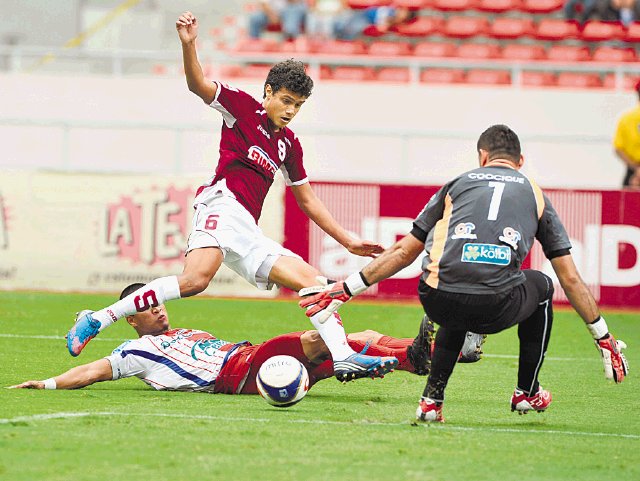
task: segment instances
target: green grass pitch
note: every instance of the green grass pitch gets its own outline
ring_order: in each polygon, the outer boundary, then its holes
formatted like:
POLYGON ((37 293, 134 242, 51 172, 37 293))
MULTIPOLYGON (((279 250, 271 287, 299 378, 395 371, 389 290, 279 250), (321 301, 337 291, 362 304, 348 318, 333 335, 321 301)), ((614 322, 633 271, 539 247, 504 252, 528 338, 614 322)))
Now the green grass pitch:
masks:
MULTIPOLYGON (((257 396, 233 396, 153 391, 137 379, 103 383, 75 391, 0 390, 0 480, 259 480, 490 480, 640 480, 640 390, 636 370, 640 363, 640 316, 633 314, 607 313, 607 321, 613 333, 627 342, 631 374, 621 386, 604 381, 601 361, 580 319, 571 311, 557 311, 547 359, 540 378, 543 386, 553 392, 553 403, 546 413, 520 416, 510 412, 509 399, 514 387, 517 364, 517 338, 515 329, 487 338, 484 357, 478 364, 458 365, 449 385, 445 407, 446 424, 439 426, 415 426, 411 423, 426 379, 397 371, 380 380, 363 379, 343 385, 332 379, 316 385, 302 402, 289 409, 274 409, 257 396)), ((8 386, 29 379, 43 379, 106 355, 124 339, 134 336, 133 330, 122 320, 101 334, 76 360, 68 356, 63 339, 75 311, 112 302, 112 296, 0 292, 0 386, 8 386)), ((258 342, 281 333, 310 327, 294 301, 195 299, 168 303, 173 327, 203 328, 224 339, 258 342)), ((350 303, 340 310, 349 332, 370 328, 399 337, 414 337, 422 313, 417 301, 412 304, 350 303)))

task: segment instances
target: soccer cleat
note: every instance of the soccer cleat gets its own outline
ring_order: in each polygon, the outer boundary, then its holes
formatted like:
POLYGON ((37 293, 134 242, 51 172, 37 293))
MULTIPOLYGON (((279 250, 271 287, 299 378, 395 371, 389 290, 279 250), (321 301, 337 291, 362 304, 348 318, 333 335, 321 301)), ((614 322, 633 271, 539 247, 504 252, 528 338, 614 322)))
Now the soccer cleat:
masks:
POLYGON ((421 322, 418 334, 411 345, 407 347, 407 357, 414 369, 414 373, 418 375, 425 376, 429 374, 431 365, 431 357, 434 345, 434 340, 435 328, 433 323, 425 314, 421 322))
POLYGON ((76 321, 72 328, 69 331, 66 337, 68 351, 74 357, 78 356, 90 340, 98 334, 101 323, 92 317, 94 311, 88 310, 84 310, 76 314, 76 321))
POLYGON ((416 411, 416 420, 424 422, 437 422, 444 423, 445 421, 442 411, 442 402, 437 402, 427 397, 422 396, 420 400, 419 405, 416 411))
POLYGON ((552 397, 550 392, 542 389, 539 385, 538 390, 534 396, 529 396, 520 389, 516 388, 511 399, 511 412, 516 411, 520 414, 527 414, 528 411, 533 410, 537 412, 541 412, 545 411, 552 401, 552 397))
POLYGON ((367 377, 375 378, 376 377, 384 377, 385 374, 392 371, 398 364, 398 360, 394 357, 389 357, 369 356, 359 353, 354 353, 342 361, 334 361, 333 365, 335 378, 344 383, 356 379, 367 377))
POLYGON ((487 336, 467 331, 464 343, 459 356, 458 362, 463 363, 471 363, 479 361, 483 355, 482 347, 487 336))

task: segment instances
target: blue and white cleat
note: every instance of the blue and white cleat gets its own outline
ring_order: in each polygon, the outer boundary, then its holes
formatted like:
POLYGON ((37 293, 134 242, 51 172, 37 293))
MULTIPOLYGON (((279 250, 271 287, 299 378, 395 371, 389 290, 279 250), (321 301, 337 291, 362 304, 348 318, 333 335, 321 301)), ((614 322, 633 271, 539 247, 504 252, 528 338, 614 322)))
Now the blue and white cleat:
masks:
POLYGON ((398 359, 391 356, 386 357, 374 356, 370 356, 359 353, 354 353, 342 361, 334 361, 334 374, 337 379, 344 383, 356 379, 367 377, 375 378, 376 377, 384 377, 385 374, 394 370, 398 364, 398 359))
POLYGON ((91 339, 95 337, 98 334, 101 323, 92 317, 94 311, 88 310, 84 310, 76 314, 76 322, 67 334, 66 338, 68 350, 71 356, 78 356, 91 339))

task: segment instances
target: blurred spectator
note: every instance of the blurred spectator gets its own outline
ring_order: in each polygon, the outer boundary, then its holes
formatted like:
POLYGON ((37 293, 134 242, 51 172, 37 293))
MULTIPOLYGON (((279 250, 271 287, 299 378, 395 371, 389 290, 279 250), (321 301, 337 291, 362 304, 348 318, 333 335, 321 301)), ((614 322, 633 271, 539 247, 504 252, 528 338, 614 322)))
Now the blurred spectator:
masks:
POLYGON ((609 22, 620 22, 624 25, 627 26, 634 21, 640 18, 640 0, 570 0, 565 7, 565 16, 567 13, 567 5, 572 2, 582 3, 583 9, 578 18, 579 23, 583 23, 588 20, 597 20, 609 22))
POLYGON ((249 34, 251 38, 259 38, 266 29, 270 27, 280 27, 283 35, 286 40, 294 39, 301 35, 307 11, 306 0, 260 0, 258 10, 251 14, 249 18, 249 34))
POLYGON ((347 0, 309 0, 309 10, 307 14, 306 29, 306 34, 311 38, 332 38, 334 35, 333 25, 337 17, 346 13, 349 9, 347 0))
POLYGON ((383 6, 381 7, 372 7, 362 10, 350 10, 339 16, 334 23, 334 35, 337 39, 344 40, 351 40, 356 38, 368 30, 373 30, 377 33, 385 33, 393 26, 411 19, 416 13, 404 7, 383 6))
MULTIPOLYGON (((623 182, 623 188, 629 187, 636 189, 640 189, 640 102, 634 108, 624 113, 618 122, 613 142, 616 154, 625 163, 627 170, 623 182)), ((640 101, 640 79, 635 85, 635 89, 640 101)))
POLYGON ((596 6, 597 0, 567 0, 563 8, 564 16, 566 20, 576 20, 579 24, 584 24, 594 12, 596 6))

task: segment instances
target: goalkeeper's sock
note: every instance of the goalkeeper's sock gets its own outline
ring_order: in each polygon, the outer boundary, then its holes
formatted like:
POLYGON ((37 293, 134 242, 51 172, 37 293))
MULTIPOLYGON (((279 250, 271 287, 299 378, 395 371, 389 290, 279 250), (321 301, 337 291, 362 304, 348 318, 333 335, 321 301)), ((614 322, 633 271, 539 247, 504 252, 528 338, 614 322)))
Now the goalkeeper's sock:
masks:
POLYGON ((333 313, 324 323, 318 320, 323 311, 321 311, 310 318, 311 322, 318 331, 321 337, 325 343, 331 354, 333 361, 342 361, 356 352, 349 346, 345 331, 341 320, 337 313, 333 313))
POLYGON ((387 347, 393 349, 405 349, 413 343, 413 338, 396 338, 389 336, 384 335, 375 343, 378 345, 387 347))
POLYGON ((93 318, 101 322, 100 331, 104 329, 119 319, 123 317, 141 312, 153 306, 163 304, 167 301, 181 298, 178 281, 175 275, 156 279, 148 284, 108 307, 93 313, 93 318))

